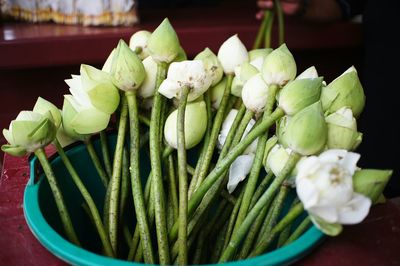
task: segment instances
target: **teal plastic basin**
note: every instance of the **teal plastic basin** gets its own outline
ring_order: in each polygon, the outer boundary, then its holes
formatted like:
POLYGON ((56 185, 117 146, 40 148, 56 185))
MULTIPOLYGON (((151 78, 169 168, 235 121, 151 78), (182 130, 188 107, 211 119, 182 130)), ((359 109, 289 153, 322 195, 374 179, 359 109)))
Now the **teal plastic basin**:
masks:
MULTIPOLYGON (((67 241, 62 235, 61 222, 49 187, 44 175, 37 171, 39 163, 35 157, 30 162, 30 179, 26 187, 24 195, 24 214, 28 225, 35 236, 45 248, 65 262, 75 265, 105 265, 109 266, 144 265, 139 263, 134 263, 106 257, 95 253, 101 249, 99 241, 89 219, 81 207, 83 199, 73 183, 60 158, 56 156, 50 160, 62 191, 73 222, 79 238, 86 249, 81 248, 67 241)), ((312 225, 299 239, 286 246, 251 259, 233 262, 225 263, 230 266, 253 265, 283 265, 292 263, 308 254, 317 245, 321 242, 325 235, 312 225)), ((99 210, 102 211, 102 204, 105 190, 90 160, 84 145, 76 145, 66 151, 72 162, 98 206, 99 210)), ((146 177, 149 170, 149 159, 143 151, 141 157, 141 175, 146 177)), ((100 155, 99 141, 95 139, 94 143, 100 155)))

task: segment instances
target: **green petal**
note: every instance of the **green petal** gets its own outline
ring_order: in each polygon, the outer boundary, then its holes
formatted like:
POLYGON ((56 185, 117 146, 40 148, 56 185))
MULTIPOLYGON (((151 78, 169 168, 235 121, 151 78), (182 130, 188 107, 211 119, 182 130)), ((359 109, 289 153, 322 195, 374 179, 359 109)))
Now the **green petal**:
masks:
POLYGON ((32 143, 31 137, 30 139, 29 135, 38 127, 42 121, 18 121, 14 120, 11 124, 12 129, 12 133, 15 145, 21 146, 24 147, 30 146, 32 143))
POLYGON ((71 122, 72 128, 79 134, 93 134, 105 129, 109 123, 110 115, 107 114, 96 109, 87 109, 78 113, 71 122))
POLYGON ((6 153, 10 154, 10 155, 19 157, 24 156, 28 153, 27 152, 26 149, 23 148, 18 146, 6 145, 2 145, 1 150, 6 153))
POLYGON ((47 145, 53 141, 55 137, 57 129, 56 128, 53 122, 47 118, 45 118, 37 127, 37 128, 30 133, 28 137, 30 138, 33 143, 39 143, 43 145, 43 146, 47 145))
POLYGON ((377 202, 386 186, 393 172, 392 170, 388 170, 366 169, 358 171, 354 174, 353 179, 353 183, 354 191, 362 194, 368 197, 372 200, 373 204, 377 203, 377 202))
POLYGON ((62 127, 63 127, 66 134, 70 137, 74 139, 78 139, 80 140, 84 138, 82 135, 77 133, 74 129, 72 125, 72 122, 74 119, 78 114, 71 102, 72 98, 72 95, 64 95, 64 100, 62 112, 62 127))
POLYGON ((61 113, 59 109, 52 103, 40 97, 38 97, 38 98, 33 109, 33 113, 34 112, 44 115, 48 112, 50 112, 51 116, 51 118, 58 129, 61 123, 61 113))
POLYGON ((3 129, 3 135, 5 139, 6 139, 9 144, 14 144, 14 140, 12 135, 10 131, 7 129, 3 129))
POLYGON ((93 105, 93 106, 102 111, 110 115, 115 112, 119 104, 120 98, 119 92, 118 90, 113 84, 109 83, 101 83, 96 86, 87 92, 93 105))
POLYGON ((335 223, 331 224, 326 222, 319 218, 315 216, 310 216, 310 217, 312 221, 317 227, 319 229, 325 234, 331 236, 335 236, 339 235, 342 231, 343 229, 342 225, 335 223))

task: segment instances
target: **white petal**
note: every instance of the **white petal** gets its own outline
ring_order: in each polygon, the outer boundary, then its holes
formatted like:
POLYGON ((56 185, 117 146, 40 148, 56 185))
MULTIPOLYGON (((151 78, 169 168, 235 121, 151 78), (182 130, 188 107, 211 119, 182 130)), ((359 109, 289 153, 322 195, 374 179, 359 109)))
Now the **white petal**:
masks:
POLYGON ((248 53, 246 48, 240 40, 236 34, 225 41, 220 47, 217 55, 226 74, 233 74, 235 67, 239 66, 248 61, 249 59, 248 53))
POLYGON ((314 173, 310 171, 311 169, 316 167, 319 165, 319 161, 317 157, 315 156, 310 156, 301 161, 299 161, 297 165, 298 173, 297 178, 303 177, 314 173))
POLYGON ((229 172, 229 180, 227 186, 229 193, 232 193, 240 182, 246 178, 250 171, 253 163, 254 158, 254 154, 249 154, 251 155, 242 155, 237 157, 230 167, 229 172))
POLYGON ((347 154, 347 150, 341 149, 331 149, 325 151, 318 156, 319 160, 324 163, 337 163, 341 161, 346 155, 347 154))
POLYGON ((170 99, 174 97, 178 97, 179 91, 180 93, 180 88, 178 84, 175 82, 168 79, 165 79, 161 84, 158 90, 160 94, 161 94, 170 99))
POLYGON ((260 73, 255 75, 245 82, 243 86, 242 92, 242 96, 243 104, 245 104, 246 108, 251 110, 256 113, 259 113, 263 111, 266 103, 267 102, 268 88, 267 84, 264 81, 260 73))
POLYGON ((72 87, 79 88, 79 90, 82 86, 81 79, 80 75, 71 75, 72 78, 70 79, 66 79, 65 81, 70 88, 72 87))
POLYGON ((348 152, 341 162, 342 167, 346 169, 351 176, 354 174, 357 168, 357 163, 360 158, 360 154, 352 152, 348 152))
POLYGON ((2 131, 4 137, 9 144, 14 145, 14 139, 12 135, 12 131, 11 133, 10 131, 12 127, 10 127, 10 130, 6 129, 3 129, 3 133, 2 131))
POLYGON ((354 193, 352 199, 345 205, 339 209, 339 223, 344 224, 355 224, 359 223, 364 220, 364 218, 368 215, 370 207, 371 207, 371 200, 367 197, 358 193, 354 193))
POLYGON ((312 66, 310 67, 304 71, 299 75, 298 76, 296 79, 296 80, 305 79, 310 79, 317 78, 318 76, 317 70, 316 70, 315 66, 312 66))
POLYGON ((220 133, 218 137, 218 143, 217 147, 221 150, 225 142, 227 136, 229 132, 235 118, 238 112, 239 111, 235 109, 231 109, 231 110, 228 114, 223 123, 222 126, 220 133))
POLYGON ((302 178, 300 179, 296 179, 296 190, 299 198, 302 202, 306 210, 314 206, 318 203, 318 192, 315 186, 311 181, 306 178, 302 178))
POLYGON ((21 111, 17 116, 15 120, 20 121, 39 121, 43 116, 38 113, 36 113, 32 111, 21 111))
POLYGON ((259 57, 258 57, 251 61, 250 64, 254 66, 256 68, 257 68, 258 71, 261 71, 262 67, 265 57, 261 57, 263 56, 259 57))
POLYGON ((337 223, 338 221, 338 212, 335 207, 331 206, 316 206, 308 209, 309 212, 317 216, 323 220, 328 223, 337 223))

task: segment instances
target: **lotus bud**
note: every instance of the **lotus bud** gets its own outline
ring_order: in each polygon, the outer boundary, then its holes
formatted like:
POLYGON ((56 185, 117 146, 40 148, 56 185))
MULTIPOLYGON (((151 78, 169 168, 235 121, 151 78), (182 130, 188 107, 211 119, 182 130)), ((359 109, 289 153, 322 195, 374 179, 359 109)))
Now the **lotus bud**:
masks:
POLYGON ((290 82, 280 91, 279 98, 279 107, 282 108, 287 115, 291 116, 295 114, 304 108, 318 101, 320 98, 322 83, 322 77, 317 78, 309 79, 297 79, 290 82))
POLYGON ((263 160, 262 160, 266 169, 266 163, 267 157, 272 148, 278 143, 278 139, 276 135, 274 135, 269 138, 268 139, 265 146, 263 160))
POLYGON ((80 71, 81 75, 72 75, 72 79, 65 80, 69 87, 70 92, 79 101, 84 102, 88 102, 95 107, 100 110, 108 114, 111 114, 115 111, 119 104, 120 98, 118 90, 112 83, 111 78, 109 74, 103 71, 97 69, 91 66, 82 64, 80 71))
POLYGON ((372 203, 376 204, 380 198, 393 172, 394 171, 388 170, 364 169, 362 170, 356 171, 353 177, 353 183, 354 191, 364 195, 371 199, 372 203))
MULTIPOLYGON (((187 150, 197 145, 202 139, 205 133, 207 126, 207 116, 206 105, 204 101, 187 104, 185 111, 185 123, 184 127, 185 133, 185 146, 187 150)), ((165 123, 164 130, 164 135, 167 142, 173 148, 177 149, 177 110, 174 110, 168 117, 165 123)))
POLYGON ((39 96, 36 102, 32 111, 35 113, 42 114, 40 115, 47 116, 52 121, 57 129, 60 127, 62 121, 61 114, 60 110, 52 103, 40 97, 39 96))
POLYGON ((305 79, 311 79, 318 78, 318 73, 315 67, 316 66, 312 66, 310 67, 304 71, 299 75, 296 78, 296 80, 305 79))
POLYGON ((336 149, 355 150, 362 141, 362 133, 357 132, 357 124, 356 120, 353 116, 351 109, 346 107, 344 107, 326 117, 326 121, 328 128, 328 134, 327 145, 328 149, 336 149))
POLYGON ((334 80, 322 89, 321 98, 323 109, 325 112, 329 114, 334 112, 345 106, 351 108, 354 116, 357 117, 361 114, 365 104, 365 97, 363 89, 356 70, 353 65, 341 75, 334 80))
POLYGON ((246 108, 252 111, 257 114, 263 112, 265 106, 267 101, 268 89, 267 85, 262 78, 260 73, 251 78, 245 83, 243 87, 242 94, 243 103, 245 104, 246 108))
POLYGON ((56 135, 57 130, 55 124, 48 118, 52 116, 51 114, 42 115, 32 111, 21 111, 18 115, 15 120, 11 121, 10 125, 8 129, 3 129, 3 134, 8 143, 8 144, 2 146, 2 151, 10 154, 14 156, 23 156, 32 152, 39 148, 43 148, 52 142, 56 135))
POLYGON ((211 84, 211 77, 207 73, 201 60, 195 60, 191 61, 173 62, 170 66, 168 70, 167 78, 161 84, 159 88, 159 92, 166 97, 170 99, 174 97, 180 99, 181 93, 182 88, 185 86, 189 87, 190 91, 188 97, 188 101, 194 101, 199 97, 208 89, 211 84))
POLYGON ((242 95, 243 83, 240 79, 240 77, 236 76, 235 76, 232 81, 231 88, 231 94, 239 98, 241 98, 242 95))
POLYGON ((139 58, 127 45, 122 39, 117 46, 115 56, 111 70, 111 74, 113 79, 114 84, 120 89, 124 91, 137 90, 140 86, 144 80, 146 75, 145 70, 143 64, 139 58))
POLYGON ((75 139, 80 140, 85 140, 89 134, 93 134, 105 129, 109 123, 110 115, 103 112, 97 109, 93 106, 86 102, 87 105, 84 105, 84 102, 80 101, 75 97, 71 95, 64 95, 64 102, 62 112, 62 119, 63 127, 68 136, 75 139))
POLYGON ((176 58, 179 53, 181 49, 180 43, 175 31, 167 18, 165 18, 161 24, 157 27, 151 35, 148 41, 148 49, 149 53, 152 57, 157 63, 170 63, 176 58))
POLYGON ((285 142, 289 148, 302 155, 311 155, 320 152, 325 146, 327 139, 327 128, 320 101, 305 108, 292 117, 288 122, 283 137, 285 142))
POLYGON ((212 82, 211 86, 214 86, 219 83, 223 76, 223 70, 222 66, 217 57, 209 48, 206 48, 193 59, 195 60, 199 60, 203 61, 204 66, 208 74, 212 78, 212 82))
POLYGON ((151 32, 145 30, 141 30, 134 33, 131 37, 129 42, 129 46, 132 51, 137 52, 138 57, 142 60, 148 57, 149 56, 148 47, 148 41, 151 35, 151 32))
POLYGON ((185 50, 181 47, 180 46, 178 54, 174 60, 172 61, 175 62, 181 62, 187 60, 187 56, 185 50))
POLYGON ((111 70, 115 54, 116 54, 116 49, 114 48, 109 55, 104 64, 102 68, 102 71, 107 73, 110 74, 111 72, 111 70))
POLYGON ((260 49, 254 49, 250 51, 249 52, 249 60, 252 61, 258 58, 264 58, 270 54, 273 50, 272 48, 262 48, 260 49))
POLYGON ((249 63, 247 62, 244 62, 240 68, 240 72, 239 76, 241 81, 244 83, 247 81, 252 77, 259 73, 258 69, 249 63))
POLYGON ((281 46, 270 53, 265 59, 262 68, 262 75, 265 82, 269 85, 276 85, 283 86, 287 84, 287 83, 295 78, 297 69, 296 68, 296 63, 293 56, 287 48, 286 44, 282 44, 281 46))
POLYGON ((227 79, 226 77, 225 77, 221 79, 221 80, 218 84, 211 88, 210 89, 210 95, 211 105, 214 110, 217 110, 219 107, 223 97, 226 85, 227 79))
POLYGON ((219 49, 218 54, 218 58, 222 65, 225 74, 234 74, 235 67, 242 65, 244 62, 248 62, 249 58, 247 50, 243 43, 240 40, 237 35, 234 35, 228 39, 223 43, 219 49))
POLYGON ((151 56, 148 56, 147 58, 142 61, 146 74, 145 78, 142 84, 139 88, 138 91, 138 95, 143 98, 148 98, 153 96, 156 88, 157 68, 157 63, 153 60, 151 56))
POLYGON ((276 123, 276 136, 278 137, 279 143, 286 147, 288 146, 285 138, 286 134, 287 126, 289 121, 292 118, 286 115, 279 119, 276 123))
POLYGON ((279 144, 276 144, 270 151, 265 162, 265 165, 267 172, 271 171, 273 172, 275 176, 279 176, 286 163, 289 159, 290 155, 292 152, 289 148, 285 148, 279 144))

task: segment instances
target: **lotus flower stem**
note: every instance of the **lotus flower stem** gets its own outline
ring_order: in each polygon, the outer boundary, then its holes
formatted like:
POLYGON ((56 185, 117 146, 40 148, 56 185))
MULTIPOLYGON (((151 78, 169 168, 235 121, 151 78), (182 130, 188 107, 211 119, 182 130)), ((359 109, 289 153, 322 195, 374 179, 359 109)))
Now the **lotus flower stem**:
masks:
MULTIPOLYGON (((238 105, 241 106, 242 103, 241 98, 237 98, 236 96, 230 95, 227 106, 225 112, 224 117, 224 121, 225 119, 229 113, 234 107, 238 105)), ((240 109, 240 107, 236 108, 239 109, 240 109)))
POLYGON ((266 30, 264 42, 264 47, 266 48, 270 48, 271 46, 272 27, 273 25, 275 12, 273 11, 268 11, 270 12, 268 24, 266 28, 266 30))
MULTIPOLYGON (((160 157, 160 144, 159 140, 160 128, 160 115, 163 97, 158 91, 155 92, 153 106, 151 115, 150 134, 150 154, 153 184, 152 184, 155 197, 155 216, 159 257, 159 264, 170 264, 169 246, 168 241, 165 207, 165 203, 164 201, 165 197, 163 185, 161 164, 160 157)), ((156 88, 157 90, 161 83, 166 77, 167 64, 158 64, 156 88)))
POLYGON ((256 38, 253 45, 253 49, 257 49, 260 48, 262 40, 266 31, 267 26, 270 18, 270 13, 272 13, 268 10, 266 10, 263 15, 263 19, 260 26, 256 36, 256 38))
POLYGON ((228 225, 229 222, 225 222, 225 223, 220 231, 220 232, 217 233, 217 237, 215 241, 215 244, 213 250, 211 254, 210 262, 213 263, 217 263, 221 253, 223 251, 224 247, 225 237, 228 225))
POLYGON ((139 127, 138 110, 136 94, 135 90, 125 91, 128 106, 130 133, 130 172, 132 191, 136 217, 139 227, 140 236, 143 249, 145 263, 151 264, 155 264, 154 254, 151 241, 151 237, 146 214, 144 197, 140 177, 139 154, 139 127))
POLYGON ((240 206, 243 199, 244 194, 244 190, 241 190, 239 197, 236 202, 236 204, 235 204, 229 219, 228 225, 225 236, 224 240, 224 244, 223 248, 224 250, 227 246, 231 237, 232 233, 240 206))
POLYGON ((44 172, 49 184, 54 197, 55 201, 63 226, 66 235, 69 240, 76 245, 80 246, 79 240, 75 232, 68 210, 65 204, 64 199, 58 184, 54 173, 43 148, 39 148, 34 152, 42 166, 44 172))
POLYGON ((283 230, 304 212, 303 204, 302 203, 298 203, 283 217, 277 225, 273 228, 268 236, 259 243, 249 256, 249 257, 253 257, 262 254, 269 246, 277 235, 279 233, 283 230))
POLYGON ((92 142, 89 137, 85 140, 85 144, 90 157, 101 180, 104 186, 107 187, 109 180, 108 176, 103 167, 100 159, 97 154, 95 150, 92 142))
POLYGON ((311 220, 309 216, 307 216, 298 226, 295 230, 289 237, 285 242, 283 246, 285 246, 291 243, 301 236, 304 232, 310 225, 311 224, 311 220))
POLYGON ((169 192, 171 196, 170 201, 171 199, 173 213, 174 221, 178 219, 179 211, 178 199, 177 190, 176 179, 174 165, 174 160, 172 155, 168 155, 168 168, 169 188, 169 192))
POLYGON ((112 175, 112 168, 110 158, 109 150, 108 146, 107 133, 103 130, 104 131, 100 131, 100 139, 101 147, 105 169, 108 176, 108 180, 112 175))
POLYGON ((107 214, 108 218, 108 227, 110 238, 111 243, 114 251, 117 255, 118 229, 119 213, 119 203, 120 193, 121 177, 122 159, 124 143, 125 139, 126 127, 127 123, 128 109, 127 101, 126 97, 122 97, 121 104, 121 108, 119 124, 117 139, 115 150, 113 165, 113 172, 108 189, 109 191, 109 206, 107 214))
POLYGON ((189 87, 184 86, 181 92, 181 96, 179 100, 177 123, 177 138, 178 168, 179 190, 179 217, 178 219, 179 223, 178 238, 179 244, 179 248, 178 265, 186 265, 188 261, 187 238, 188 233, 187 230, 187 201, 188 203, 187 164, 185 138, 185 112, 188 94, 189 92, 189 87))
POLYGON ((56 147, 58 153, 60 157, 68 171, 73 181, 79 190, 87 205, 90 215, 91 216, 96 229, 99 235, 105 254, 110 257, 114 257, 114 253, 108 236, 106 230, 105 230, 102 222, 101 217, 94 201, 89 192, 86 188, 78 174, 72 164, 68 157, 65 153, 60 143, 55 139, 54 143, 56 147))
POLYGON ((249 209, 251 210, 254 206, 258 200, 265 191, 266 190, 268 185, 273 177, 273 173, 271 170, 264 178, 258 186, 257 189, 253 195, 252 199, 250 203, 249 209))
MULTIPOLYGON (((276 177, 269 187, 260 198, 257 202, 253 208, 249 213, 235 234, 232 236, 227 248, 224 251, 219 261, 220 262, 226 262, 232 258, 238 246, 241 242, 245 236, 251 226, 264 206, 268 204, 271 200, 276 191, 282 183, 290 173, 295 166, 297 162, 300 158, 299 154, 293 152, 290 156, 288 161, 285 166, 280 175, 276 177)), ((249 134, 245 140, 253 133, 255 129, 249 133, 249 134)), ((259 125, 263 125, 266 120, 259 125)))
MULTIPOLYGON (((250 204, 254 194, 258 181, 258 179, 262 165, 266 143, 268 138, 266 134, 262 134, 258 139, 257 147, 254 160, 252 166, 251 170, 244 189, 244 194, 234 228, 232 234, 234 235, 237 230, 242 223, 248 213, 250 204)), ((262 120, 267 120, 271 114, 275 103, 275 96, 279 88, 275 85, 271 85, 268 89, 268 93, 267 100, 262 120)), ((247 110, 246 112, 252 112, 247 110)))
POLYGON ((285 42, 284 31, 284 16, 280 1, 281 0, 275 0, 274 2, 277 13, 278 18, 279 36, 279 45, 283 44, 285 42))
POLYGON ((121 182, 120 211, 120 219, 122 219, 125 209, 129 194, 130 189, 129 186, 130 181, 129 178, 129 158, 126 147, 125 146, 123 150, 122 165, 121 182))
POLYGON ((140 122, 145 125, 149 127, 150 125, 150 119, 144 115, 140 114, 138 116, 140 122))
POLYGON ((230 89, 233 79, 233 75, 227 75, 228 78, 224 92, 223 98, 222 98, 220 106, 215 116, 213 125, 211 133, 210 141, 207 148, 202 161, 198 162, 200 169, 199 174, 196 180, 197 180, 194 190, 195 192, 199 188, 203 181, 206 175, 211 162, 212 157, 217 141, 218 135, 220 131, 223 121, 226 109, 230 94, 230 89))

